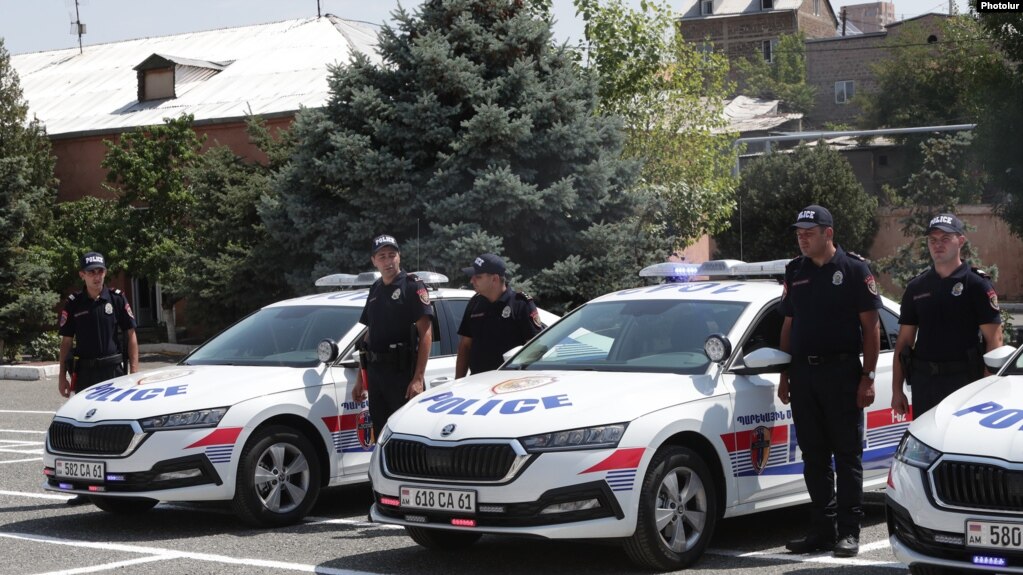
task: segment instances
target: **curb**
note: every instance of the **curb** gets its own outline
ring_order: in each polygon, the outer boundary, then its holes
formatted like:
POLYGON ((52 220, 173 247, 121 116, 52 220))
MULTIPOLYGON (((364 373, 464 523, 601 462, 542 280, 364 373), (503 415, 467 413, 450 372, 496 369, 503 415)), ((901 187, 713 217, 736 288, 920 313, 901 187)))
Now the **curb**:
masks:
MULTIPOLYGON (((58 375, 58 363, 41 365, 30 365, 0 366, 0 380, 10 380, 35 381, 58 375)), ((148 353, 158 353, 176 355, 184 355, 193 350, 196 346, 192 345, 161 343, 155 344, 139 344, 139 351, 140 355, 148 353)))

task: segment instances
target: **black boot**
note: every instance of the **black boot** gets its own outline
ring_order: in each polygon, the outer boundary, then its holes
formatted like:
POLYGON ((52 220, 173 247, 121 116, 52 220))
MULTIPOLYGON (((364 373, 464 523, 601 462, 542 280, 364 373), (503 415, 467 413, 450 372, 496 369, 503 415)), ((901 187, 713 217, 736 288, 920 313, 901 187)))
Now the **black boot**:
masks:
POLYGON ((832 551, 835 546, 835 539, 827 537, 823 537, 815 533, 811 533, 804 537, 789 541, 786 545, 786 549, 795 554, 804 554, 819 551, 832 551))

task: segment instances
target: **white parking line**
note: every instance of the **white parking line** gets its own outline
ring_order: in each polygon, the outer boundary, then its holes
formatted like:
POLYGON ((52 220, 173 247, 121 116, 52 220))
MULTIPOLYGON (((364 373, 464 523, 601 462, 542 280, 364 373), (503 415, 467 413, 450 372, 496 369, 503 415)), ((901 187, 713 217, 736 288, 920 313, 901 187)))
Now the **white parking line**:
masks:
MULTIPOLYGON (((907 566, 899 562, 870 560, 851 558, 835 558, 829 554, 801 555, 763 551, 746 552, 720 549, 709 549, 706 553, 716 555, 737 558, 774 560, 789 563, 802 563, 806 564, 817 563, 831 565, 847 565, 880 567, 904 570, 907 566)), ((862 547, 859 551, 863 552, 866 548, 862 547)))
POLYGON ((43 499, 66 500, 71 498, 72 496, 44 493, 21 492, 15 491, 8 491, 0 490, 0 495, 4 495, 20 497, 37 498, 43 499))
POLYGON ((0 410, 0 413, 25 414, 44 414, 51 415, 55 414, 55 411, 42 411, 20 410, 0 410))
POLYGON ((296 571, 330 575, 376 575, 369 572, 331 568, 320 565, 313 565, 249 558, 242 558, 202 553, 198 553, 153 547, 137 546, 90 541, 80 541, 29 534, 0 532, 0 537, 33 542, 86 548, 92 550, 100 550, 133 553, 142 553, 165 559, 186 559, 233 565, 238 565, 296 571))
POLYGON ((19 433, 36 434, 40 434, 42 435, 48 433, 45 431, 26 430, 4 429, 0 429, 0 433, 19 433))
POLYGON ((7 464, 16 463, 31 462, 40 461, 44 460, 40 457, 34 458, 22 459, 12 460, 0 461, 0 464, 7 464))
POLYGON ((45 442, 37 441, 15 440, 4 440, 0 439, 0 445, 8 446, 31 445, 43 445, 45 442))
POLYGON ((121 568, 140 564, 173 559, 173 557, 159 556, 153 556, 151 557, 145 557, 132 560, 128 560, 80 568, 50 572, 35 575, 75 575, 87 573, 93 573, 121 568))

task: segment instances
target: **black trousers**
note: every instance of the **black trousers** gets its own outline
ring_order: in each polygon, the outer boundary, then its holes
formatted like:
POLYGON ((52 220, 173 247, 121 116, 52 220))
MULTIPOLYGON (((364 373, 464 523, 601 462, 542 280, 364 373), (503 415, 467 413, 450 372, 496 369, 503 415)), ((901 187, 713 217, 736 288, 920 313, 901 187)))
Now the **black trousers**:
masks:
POLYGON ((405 396, 412 376, 407 369, 401 369, 385 364, 370 364, 367 369, 369 401, 369 411, 376 438, 380 437, 383 428, 390 416, 407 402, 405 396))
POLYGON ((851 354, 848 359, 817 365, 809 365, 804 358, 793 358, 789 373, 792 411, 795 422, 797 440, 804 462, 804 478, 811 500, 811 529, 821 537, 828 538, 859 534, 863 503, 863 476, 862 463, 864 420, 863 410, 857 407, 857 393, 862 370, 858 357, 851 354))
POLYGON ((914 372, 910 378, 912 398, 912 406, 913 418, 917 419, 925 413, 934 407, 950 394, 979 378, 975 371, 950 374, 935 374, 914 372))
POLYGON ((123 375, 124 371, 120 364, 86 368, 79 368, 75 382, 75 387, 74 391, 77 393, 81 392, 95 384, 123 375))

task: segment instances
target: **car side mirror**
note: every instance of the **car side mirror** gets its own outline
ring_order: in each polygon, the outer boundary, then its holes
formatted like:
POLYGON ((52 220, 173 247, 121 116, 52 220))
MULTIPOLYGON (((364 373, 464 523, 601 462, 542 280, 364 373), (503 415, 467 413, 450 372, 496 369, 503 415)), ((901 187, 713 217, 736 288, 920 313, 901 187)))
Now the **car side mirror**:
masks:
POLYGON ((787 353, 773 348, 765 347, 753 351, 743 357, 743 367, 739 367, 732 370, 735 373, 741 375, 753 375, 767 373, 779 373, 791 363, 791 355, 787 353))
POLYGON ((983 357, 984 363, 992 373, 1001 369, 1008 360, 1015 352, 1016 348, 1012 346, 1003 345, 984 354, 983 357))

